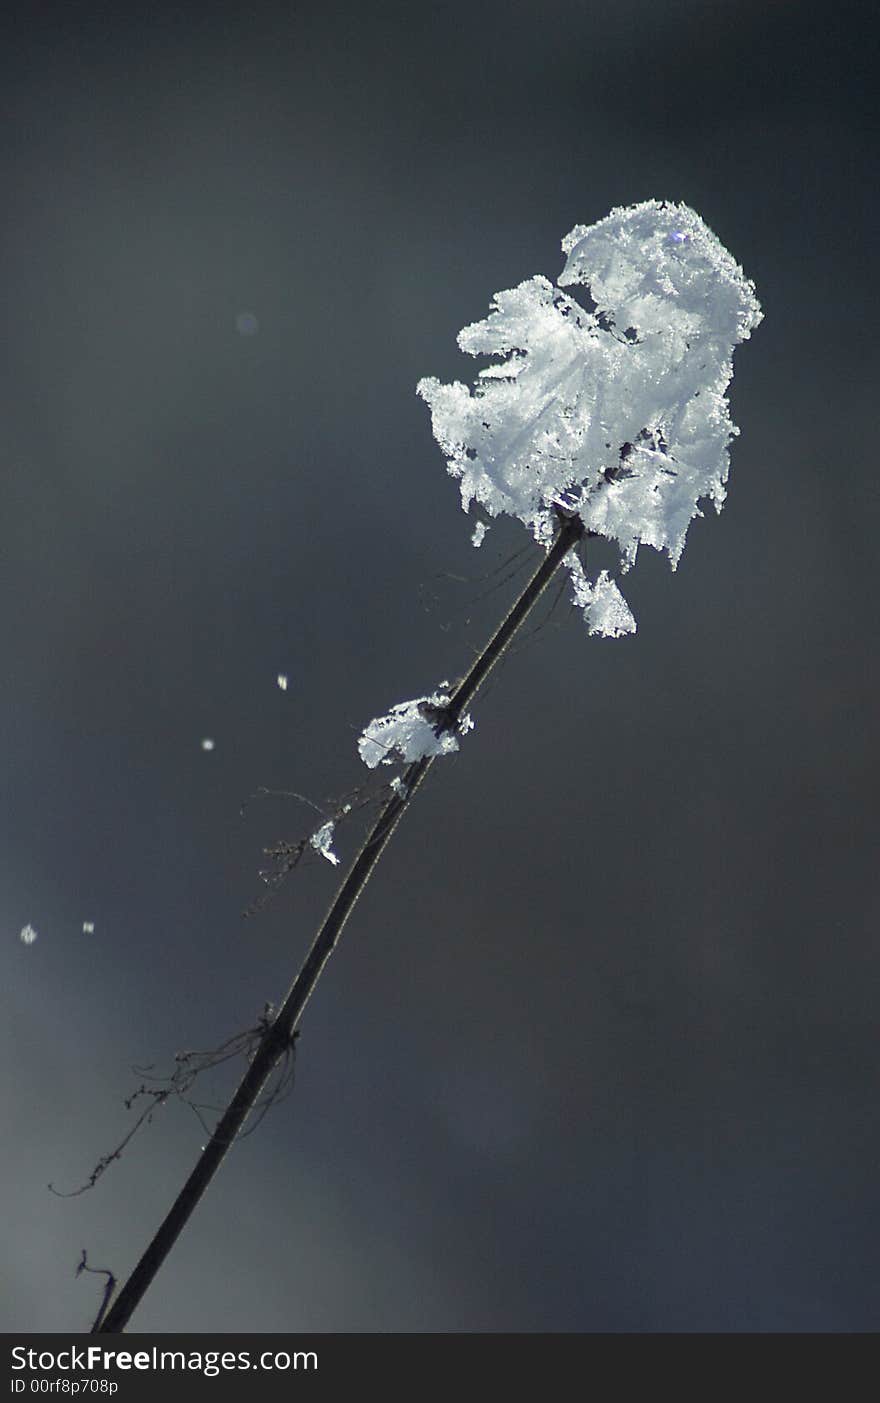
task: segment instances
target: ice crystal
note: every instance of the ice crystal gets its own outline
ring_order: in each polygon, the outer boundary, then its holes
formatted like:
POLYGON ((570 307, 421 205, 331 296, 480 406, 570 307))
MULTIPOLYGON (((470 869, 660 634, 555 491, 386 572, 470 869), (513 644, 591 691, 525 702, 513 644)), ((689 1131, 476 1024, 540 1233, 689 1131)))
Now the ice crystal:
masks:
POLYGON ((339 864, 339 857, 331 850, 335 824, 331 819, 321 826, 310 838, 311 846, 334 866, 339 864))
POLYGON ((459 749, 459 737, 474 727, 470 716, 465 714, 454 728, 444 724, 443 709, 449 704, 450 694, 443 689, 449 685, 443 682, 433 694, 394 705, 388 714, 371 720, 358 741, 358 750, 363 761, 371 769, 381 764, 391 764, 402 760, 408 763, 425 757, 453 753, 459 749))

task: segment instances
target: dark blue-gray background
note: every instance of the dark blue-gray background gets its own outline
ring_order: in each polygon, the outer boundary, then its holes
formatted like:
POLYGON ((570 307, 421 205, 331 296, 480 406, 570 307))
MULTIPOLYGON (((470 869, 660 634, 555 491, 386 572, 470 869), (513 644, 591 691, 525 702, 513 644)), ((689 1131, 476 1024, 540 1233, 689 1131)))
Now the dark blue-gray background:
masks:
POLYGON ((736 356, 731 488, 724 514, 694 523, 678 574, 647 549, 624 586, 640 623, 635 639, 591 641, 568 604, 503 667, 459 756, 436 767, 365 894, 304 1020, 295 1090, 231 1156, 132 1324, 137 1330, 508 1331, 868 1330, 877 1328, 878 1181, 876 605, 876 25, 871 5, 551 0, 546 4, 21 8, 2 22, 2 576, 3 1328, 86 1329, 102 1279, 73 1279, 78 1258, 127 1274, 205 1138, 186 1107, 166 1108, 88 1195, 60 1200, 126 1132, 134 1062, 166 1069, 179 1048, 216 1046, 282 994, 333 891, 334 871, 315 858, 261 915, 245 919, 266 844, 309 831, 309 811, 291 799, 239 807, 258 784, 299 790, 319 802, 362 781, 354 740, 368 718, 462 670, 519 585, 479 580, 525 542, 520 527, 499 525, 478 554, 414 386, 419 376, 472 377, 454 335, 486 312, 492 292, 561 268, 560 237, 616 206, 655 196, 693 204, 755 281, 766 320, 736 356))

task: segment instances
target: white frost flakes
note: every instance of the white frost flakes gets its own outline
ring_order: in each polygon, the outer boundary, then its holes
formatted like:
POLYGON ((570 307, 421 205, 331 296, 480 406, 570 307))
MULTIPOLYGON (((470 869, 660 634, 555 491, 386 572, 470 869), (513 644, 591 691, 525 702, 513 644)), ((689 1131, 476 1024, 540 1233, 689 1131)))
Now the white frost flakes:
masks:
POLYGON ((289 679, 288 674, 280 673, 277 676, 276 681, 278 688, 283 691, 288 691, 289 679))
POLYGON ((472 544, 475 548, 479 548, 482 544, 488 529, 484 522, 478 520, 471 537, 472 544))
POLYGON ((399 776, 394 776, 390 783, 391 790, 398 798, 405 798, 407 794, 407 788, 399 776))
POLYGON ((362 761, 372 770, 380 764, 392 764, 402 759, 408 763, 430 756, 450 754, 459 749, 458 737, 473 728, 473 722, 469 715, 463 715, 454 731, 442 727, 442 709, 450 702, 450 695, 441 689, 448 684, 443 683, 433 694, 395 705, 387 715, 372 720, 359 738, 358 748, 362 761))
POLYGON ((324 857, 334 866, 339 864, 339 858, 332 850, 332 843, 335 826, 334 822, 330 820, 320 827, 315 833, 311 835, 310 842, 315 851, 324 857))
POLYGON ((38 937, 38 933, 34 927, 28 922, 20 931, 20 939, 23 944, 27 946, 31 945, 38 937))
POLYGON ((213 738, 209 737, 203 737, 200 743, 201 751, 208 752, 215 750, 215 742, 213 738))
POLYGON ((93 921, 85 920, 82 924, 82 931, 86 934, 93 934, 95 930, 95 925, 93 921))
POLYGON ((610 637, 619 637, 636 632, 637 625, 629 607, 614 581, 605 570, 601 571, 594 585, 588 580, 576 552, 572 551, 565 560, 572 578, 574 605, 582 610, 589 634, 610 637))
MULTIPOLYGON (((416 387, 431 409, 434 435, 447 458, 448 472, 459 481, 464 510, 476 502, 491 519, 502 513, 517 516, 546 550, 556 532, 555 506, 577 512, 586 528, 617 543, 623 572, 632 566, 641 543, 666 552, 674 569, 701 498, 709 498, 720 512, 728 473, 728 445, 736 430, 729 417, 726 391, 732 377, 732 353, 763 318, 752 284, 706 224, 687 205, 651 200, 612 213, 590 227, 578 226, 561 243, 568 260, 556 286, 540 275, 495 295, 488 318, 462 329, 458 345, 469 354, 495 356, 499 362, 478 374, 474 389, 426 377, 416 387), (576 284, 588 287, 597 311, 587 312, 561 289, 576 284)), ((589 609, 571 564, 575 601, 585 608, 589 629, 614 637, 634 630, 633 617, 608 576, 592 585, 589 609)), ((478 547, 483 534, 476 530, 471 540, 478 547)))
POLYGON ((583 609, 589 634, 615 638, 636 633, 636 621, 627 603, 614 580, 604 569, 600 574, 593 588, 591 602, 583 609))

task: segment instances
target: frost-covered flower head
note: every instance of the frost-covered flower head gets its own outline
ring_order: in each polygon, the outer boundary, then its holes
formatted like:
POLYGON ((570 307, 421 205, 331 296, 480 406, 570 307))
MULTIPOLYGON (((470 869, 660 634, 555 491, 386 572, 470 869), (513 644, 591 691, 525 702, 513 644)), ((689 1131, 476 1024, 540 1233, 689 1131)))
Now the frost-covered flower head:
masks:
MULTIPOLYGON (((501 358, 479 372, 475 388, 423 378, 417 390, 431 408, 434 433, 460 486, 464 510, 476 503, 490 519, 504 513, 518 517, 546 548, 555 534, 558 510, 577 512, 588 531, 618 542, 624 572, 634 563, 640 543, 665 551, 675 569, 701 498, 710 498, 719 512, 724 501, 730 439, 737 431, 729 417, 726 391, 732 377, 732 351, 762 319, 753 286, 707 225, 688 206, 654 200, 617 210, 590 227, 578 226, 561 242, 568 259, 556 286, 540 275, 495 295, 488 318, 463 329, 457 341, 464 352, 501 358), (576 285, 588 288, 595 308, 589 311, 561 289, 576 285)), ((566 560, 572 576, 575 603, 583 608, 590 632, 616 636, 635 631, 635 622, 615 582, 605 571, 591 584, 573 551, 566 560)))

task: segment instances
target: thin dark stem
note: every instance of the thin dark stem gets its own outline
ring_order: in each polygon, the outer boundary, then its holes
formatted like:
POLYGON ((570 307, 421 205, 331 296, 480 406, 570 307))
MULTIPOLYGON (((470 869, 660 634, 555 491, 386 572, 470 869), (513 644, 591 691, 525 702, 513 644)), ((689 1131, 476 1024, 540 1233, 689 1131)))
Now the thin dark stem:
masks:
MULTIPOLYGON (((427 756, 411 763, 404 773, 401 784, 387 802, 353 863, 278 1013, 261 1040, 240 1085, 166 1217, 109 1310, 97 1320, 92 1333, 122 1333, 258 1099, 264 1085, 290 1044, 304 1009, 354 907, 403 812, 427 774, 435 757, 427 756)), ((465 709, 545 589, 562 560, 584 533, 579 517, 560 516, 560 530, 548 554, 472 667, 454 690, 442 713, 442 729, 451 730, 457 726, 465 709)))

